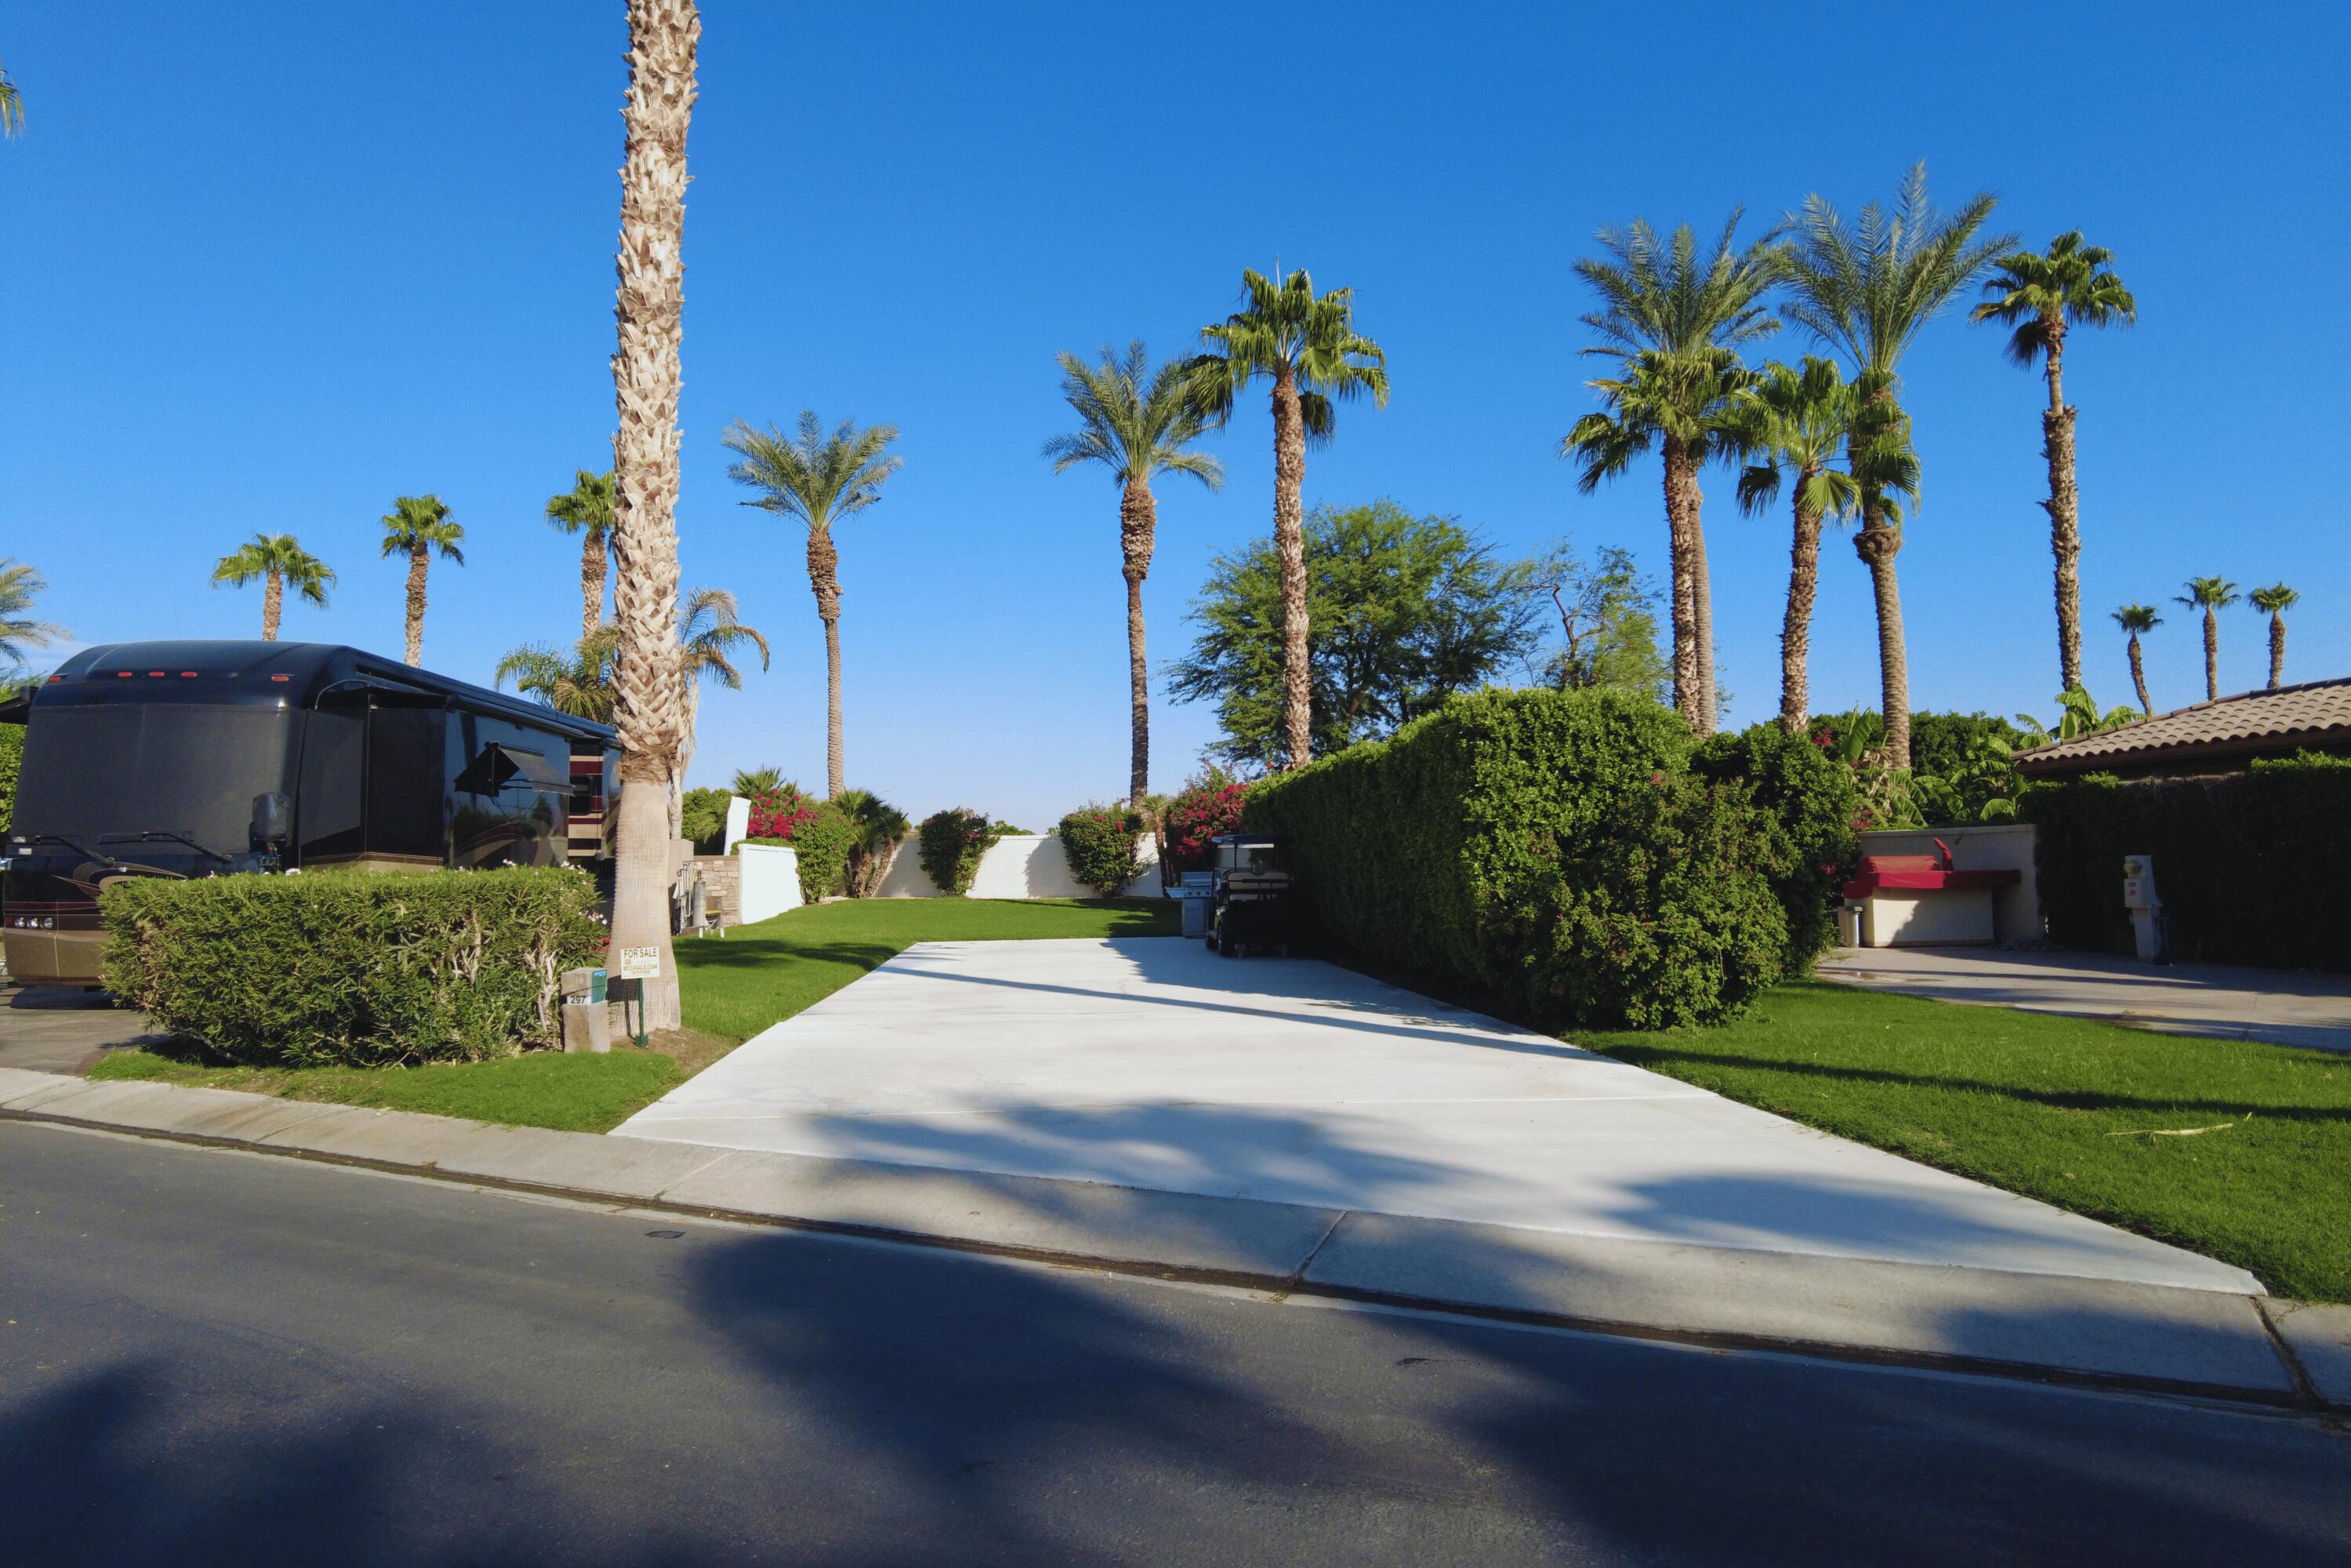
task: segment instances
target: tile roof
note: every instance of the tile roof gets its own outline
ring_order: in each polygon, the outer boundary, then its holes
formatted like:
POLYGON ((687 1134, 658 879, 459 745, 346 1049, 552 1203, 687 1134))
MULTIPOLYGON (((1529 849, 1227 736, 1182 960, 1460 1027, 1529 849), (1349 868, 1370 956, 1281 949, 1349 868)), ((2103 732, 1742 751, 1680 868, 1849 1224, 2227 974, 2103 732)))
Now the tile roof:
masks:
POLYGON ((2302 746, 2351 742, 2351 676, 2241 694, 2158 715, 2109 731, 2077 737, 2018 754, 2019 768, 2028 774, 2084 769, 2116 761, 2158 761, 2166 755, 2291 751, 2302 746))

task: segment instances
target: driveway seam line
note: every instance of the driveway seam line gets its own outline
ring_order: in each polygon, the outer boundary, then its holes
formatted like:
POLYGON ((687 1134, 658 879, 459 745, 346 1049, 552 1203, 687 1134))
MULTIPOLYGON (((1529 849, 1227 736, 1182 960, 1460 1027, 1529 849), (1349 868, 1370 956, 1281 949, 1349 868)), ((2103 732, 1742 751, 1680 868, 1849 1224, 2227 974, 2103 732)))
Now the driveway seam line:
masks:
POLYGON ((2258 1297, 2251 1298, 2268 1340, 2287 1375, 2307 1404, 2314 1408, 2323 1410, 2329 1408, 2329 1402, 2307 1370, 2298 1354, 2278 1328, 2265 1302, 2258 1297))

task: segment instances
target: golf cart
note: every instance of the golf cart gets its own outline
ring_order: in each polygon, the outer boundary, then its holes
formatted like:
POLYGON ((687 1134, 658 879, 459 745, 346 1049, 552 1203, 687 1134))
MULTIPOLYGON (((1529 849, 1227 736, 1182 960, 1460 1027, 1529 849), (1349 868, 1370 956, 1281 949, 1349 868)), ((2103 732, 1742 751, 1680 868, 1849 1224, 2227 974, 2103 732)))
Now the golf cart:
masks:
POLYGON ((1211 867, 1214 881, 1207 939, 1209 949, 1228 957, 1277 950, 1288 955, 1296 912, 1293 879, 1276 866, 1277 841, 1262 835, 1230 833, 1212 839, 1211 867))

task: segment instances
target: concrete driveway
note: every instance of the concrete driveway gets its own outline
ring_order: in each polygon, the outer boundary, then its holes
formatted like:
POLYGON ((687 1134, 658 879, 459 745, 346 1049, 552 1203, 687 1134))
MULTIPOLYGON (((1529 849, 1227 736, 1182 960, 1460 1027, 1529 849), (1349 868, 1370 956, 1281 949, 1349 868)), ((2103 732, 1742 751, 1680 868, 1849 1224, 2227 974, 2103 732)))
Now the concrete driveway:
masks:
POLYGON ((1157 939, 922 943, 799 1016, 768 1030, 621 1126, 618 1136, 1055 1178, 1633 1239, 1974 1267, 2251 1292, 2261 1286, 2245 1271, 1817 1132, 1682 1083, 1312 960, 1217 958, 1195 941, 1157 939))
POLYGON ((68 1074, 84 1073, 108 1052, 165 1040, 169 1037, 152 1032, 143 1014, 117 1007, 101 992, 65 987, 30 987, 0 982, 0 1067, 68 1074))

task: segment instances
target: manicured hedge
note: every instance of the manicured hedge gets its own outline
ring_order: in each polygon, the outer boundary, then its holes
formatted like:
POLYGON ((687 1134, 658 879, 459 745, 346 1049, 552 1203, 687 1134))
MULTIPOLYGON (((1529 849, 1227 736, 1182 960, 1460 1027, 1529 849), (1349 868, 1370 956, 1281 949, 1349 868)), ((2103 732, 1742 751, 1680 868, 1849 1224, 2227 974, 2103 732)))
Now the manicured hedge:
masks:
POLYGON ((1828 927, 1809 910, 1824 873, 1800 862, 1799 845, 1819 856, 1850 841, 1849 801, 1793 747, 1743 737, 1725 740, 1693 768, 1694 742, 1674 713, 1646 698, 1614 691, 1493 691, 1459 697, 1381 744, 1364 745, 1254 787, 1244 810, 1247 828, 1279 838, 1321 931, 1347 954, 1532 1024, 1652 1027, 1719 1020, 1818 954, 1828 927), (1792 834, 1776 808, 1799 817, 1792 834))
POLYGON ((1140 813, 1125 806, 1089 805, 1065 816, 1060 822, 1057 833, 1073 880, 1107 898, 1121 894, 1142 873, 1139 846, 1146 824, 1140 813))
POLYGON ((382 1065, 489 1059, 559 1042, 559 973, 567 967, 603 963, 605 935, 591 879, 574 868, 509 868, 486 872, 331 873, 124 881, 107 890, 99 904, 109 935, 104 970, 106 988, 171 1031, 193 1038, 221 1061, 255 1066, 382 1065))
POLYGON ((986 815, 963 808, 949 808, 925 818, 917 830, 918 862, 944 896, 964 896, 972 886, 981 857, 1000 834, 986 815))
POLYGON ((2346 888, 2351 888, 2351 758, 2308 756, 2257 761, 2242 774, 2123 781, 2105 774, 2031 786, 2020 799, 2020 814, 2035 825, 2039 894, 2052 940, 2074 949, 2126 954, 2134 951, 2131 926, 2122 902, 2122 860, 2128 854, 2151 854, 2172 955, 2177 959, 2351 972, 2351 917, 2345 915, 2346 888))

